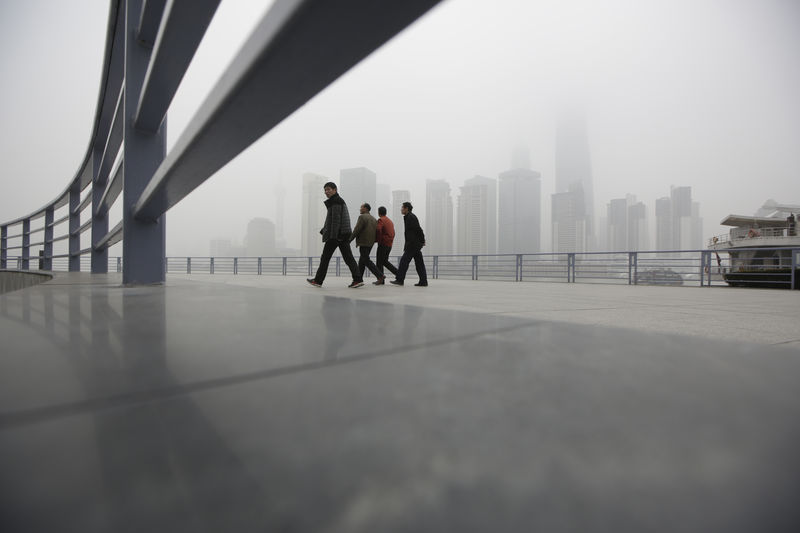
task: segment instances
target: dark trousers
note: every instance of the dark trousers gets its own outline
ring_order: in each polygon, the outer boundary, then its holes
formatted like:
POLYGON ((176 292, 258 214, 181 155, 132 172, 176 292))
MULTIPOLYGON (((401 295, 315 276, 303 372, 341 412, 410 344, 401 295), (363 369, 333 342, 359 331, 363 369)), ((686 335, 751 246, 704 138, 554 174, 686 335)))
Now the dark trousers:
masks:
POLYGON ((384 274, 384 267, 397 277, 398 269, 392 265, 389 261, 389 257, 392 247, 379 244, 377 250, 376 266, 382 277, 384 274))
POLYGON ((396 277, 397 281, 404 282, 412 258, 414 261, 417 273, 419 277, 419 283, 423 284, 427 284, 427 276, 423 258, 420 248, 406 248, 400 260, 396 277))
POLYGON ((359 246, 360 256, 358 264, 359 272, 363 280, 363 274, 366 268, 367 268, 375 275, 377 279, 382 279, 383 275, 372 261, 370 258, 370 253, 373 246, 359 246))
POLYGON ((340 250, 342 257, 349 268, 354 281, 363 281, 361 276, 350 246, 349 241, 339 241, 335 239, 330 239, 325 242, 322 254, 320 260, 320 264, 314 279, 317 283, 322 284, 326 276, 330 260, 337 247, 340 250))

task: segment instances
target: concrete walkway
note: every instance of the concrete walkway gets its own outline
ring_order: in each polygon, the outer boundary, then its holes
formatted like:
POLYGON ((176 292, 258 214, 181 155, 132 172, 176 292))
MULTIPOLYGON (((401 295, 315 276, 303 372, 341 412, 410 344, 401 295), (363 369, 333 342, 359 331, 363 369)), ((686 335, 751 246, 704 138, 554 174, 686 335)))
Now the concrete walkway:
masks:
POLYGON ((599 533, 800 531, 798 444, 800 440, 800 364, 796 328, 798 292, 777 291, 453 281, 432 281, 428 288, 382 286, 348 290, 345 278, 330 278, 322 289, 311 288, 300 276, 169 276, 165 286, 123 287, 119 275, 57 274, 52 281, 0 295, 0 522, 1 532, 234 531, 493 533, 528 531, 599 533))
POLYGON ((790 346, 800 350, 800 291, 714 287, 686 287, 615 285, 608 284, 432 280, 427 288, 413 287, 414 279, 402 287, 387 285, 376 287, 368 280, 364 288, 348 289, 349 278, 328 278, 324 287, 317 289, 307 284, 304 278, 292 276, 217 275, 199 274, 185 275, 170 274, 167 281, 188 280, 279 290, 285 290, 375 302, 396 303, 485 314, 637 330, 641 331, 693 336, 728 341, 790 346))

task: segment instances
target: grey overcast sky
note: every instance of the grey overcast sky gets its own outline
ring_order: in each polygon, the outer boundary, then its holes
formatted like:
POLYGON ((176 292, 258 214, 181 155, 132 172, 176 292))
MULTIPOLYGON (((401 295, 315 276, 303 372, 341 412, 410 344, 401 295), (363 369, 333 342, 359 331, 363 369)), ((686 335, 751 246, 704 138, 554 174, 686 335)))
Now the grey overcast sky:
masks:
MULTIPOLYGON (((284 190, 286 244, 298 248, 301 174, 312 171, 338 180, 339 169, 366 165, 394 189, 409 189, 418 212, 424 217, 425 179, 448 179, 455 197, 464 180, 477 174, 494 177, 510 167, 513 147, 528 148, 532 168, 542 173, 543 244, 549 243, 550 194, 554 192, 555 115, 559 106, 580 107, 586 114, 594 180, 596 213, 603 214, 608 200, 632 194, 647 204, 652 218, 655 199, 669 194, 670 185, 689 185, 701 207, 705 238, 727 230, 717 224, 728 213, 751 214, 767 199, 800 204, 800 0, 447 0, 308 103, 167 213, 168 255, 206 255, 211 237, 242 241, 248 220, 257 216, 275 219, 278 191, 284 190)), ((56 197, 74 175, 87 149, 98 91, 108 7, 106 0, 1 0, 0 5, 0 181, 0 221, 23 216, 56 197)), ((266 0, 223 0, 179 91, 168 118, 168 142, 171 146, 271 2, 266 0)))

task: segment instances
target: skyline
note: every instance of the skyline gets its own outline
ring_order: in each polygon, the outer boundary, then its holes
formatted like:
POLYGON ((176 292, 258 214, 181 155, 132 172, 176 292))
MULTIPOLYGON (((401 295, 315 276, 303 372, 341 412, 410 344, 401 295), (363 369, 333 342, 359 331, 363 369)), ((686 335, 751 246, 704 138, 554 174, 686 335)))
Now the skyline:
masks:
MULTIPOLYGON (((379 181, 408 191, 418 213, 425 216, 425 180, 443 179, 455 190, 476 174, 494 178, 512 168, 509 157, 517 145, 528 148, 531 168, 542 175, 543 220, 549 220, 549 198, 555 191, 556 112, 568 101, 585 112, 597 217, 611 199, 633 193, 652 210, 657 198, 665 196, 671 185, 690 185, 702 207, 706 237, 726 231, 717 224, 729 213, 752 214, 769 198, 785 203, 800 203, 800 158, 795 151, 800 142, 800 60, 800 6, 778 0, 763 2, 609 2, 599 6, 580 1, 530 3, 510 0, 487 5, 473 0, 448 0, 353 69, 242 154, 167 214, 167 251, 179 255, 218 237, 240 238, 250 218, 277 218, 276 191, 284 187, 287 242, 299 248, 299 223, 290 220, 301 207, 302 174, 310 171, 336 180, 341 169, 363 166, 376 172, 379 181)), ((69 7, 38 0, 2 5, 2 72, 0 138, 4 192, 0 205, 2 221, 26 215, 58 195, 75 172, 88 141, 96 98, 107 11, 106 1, 80 0, 69 7), (68 41, 71 46, 48 45, 68 41)), ((168 149, 270 2, 224 1, 221 5, 169 112, 168 149)))

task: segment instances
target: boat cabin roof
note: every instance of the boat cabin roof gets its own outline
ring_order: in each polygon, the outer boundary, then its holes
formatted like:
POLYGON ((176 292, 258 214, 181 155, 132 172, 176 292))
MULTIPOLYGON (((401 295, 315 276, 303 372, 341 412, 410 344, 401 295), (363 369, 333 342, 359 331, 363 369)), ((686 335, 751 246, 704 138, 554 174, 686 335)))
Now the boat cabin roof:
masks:
POLYGON ((786 227, 788 221, 784 218, 762 217, 739 215, 734 215, 729 215, 721 221, 720 225, 739 227, 751 227, 756 226, 764 228, 765 227, 786 227))

